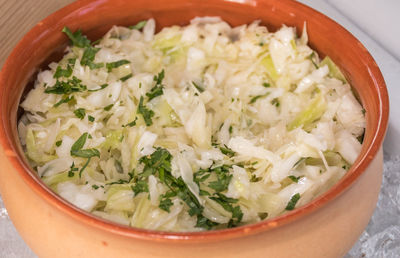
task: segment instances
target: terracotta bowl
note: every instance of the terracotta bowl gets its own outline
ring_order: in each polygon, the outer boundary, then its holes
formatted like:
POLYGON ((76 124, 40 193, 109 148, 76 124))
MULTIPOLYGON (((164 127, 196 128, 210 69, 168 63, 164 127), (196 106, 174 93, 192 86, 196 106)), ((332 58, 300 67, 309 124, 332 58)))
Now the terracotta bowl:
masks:
POLYGON ((283 0, 170 0, 166 1, 158 0, 82 0, 74 3, 54 13, 35 26, 18 44, 5 63, 0 76, 0 163, 0 185, 2 197, 15 226, 25 241, 39 257, 205 257, 338 257, 344 255, 352 246, 368 222, 376 204, 381 182, 382 164, 382 153, 381 148, 388 121, 388 95, 383 78, 374 60, 361 43, 342 27, 322 14, 295 1, 283 0), (113 25, 130 25, 153 16, 157 22, 158 29, 175 24, 184 25, 194 16, 220 16, 234 26, 260 19, 272 31, 284 24, 296 27, 300 34, 303 23, 307 22, 310 44, 321 56, 328 55, 338 64, 358 95, 366 111, 367 126, 361 154, 344 178, 328 191, 307 205, 278 217, 254 224, 231 229, 197 233, 178 233, 151 231, 125 227, 93 216, 67 203, 45 186, 29 166, 21 149, 16 126, 19 105, 21 97, 37 71, 60 56, 68 41, 60 30, 66 25, 74 30, 81 28, 92 40, 101 36, 113 25))

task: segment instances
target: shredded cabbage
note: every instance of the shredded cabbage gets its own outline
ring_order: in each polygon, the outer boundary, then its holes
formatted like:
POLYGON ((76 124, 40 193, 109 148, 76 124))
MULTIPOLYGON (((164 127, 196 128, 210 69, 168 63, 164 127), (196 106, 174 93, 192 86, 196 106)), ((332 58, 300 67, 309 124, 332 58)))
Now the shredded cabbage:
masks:
POLYGON ((316 53, 307 44, 308 38, 305 25, 300 39, 293 28, 284 26, 273 34, 258 22, 233 28, 217 17, 197 17, 184 27, 175 26, 164 28, 155 35, 155 20, 143 21, 129 28, 114 26, 98 43, 92 43, 80 32, 71 32, 67 27, 63 30, 72 42, 62 60, 39 73, 34 87, 20 105, 25 111, 18 124, 19 135, 28 159, 40 178, 63 198, 80 208, 105 219, 134 227, 168 231, 196 231, 234 227, 275 217, 305 204, 328 189, 339 180, 356 160, 361 149, 365 125, 364 111, 340 70, 328 56, 321 61, 316 53))

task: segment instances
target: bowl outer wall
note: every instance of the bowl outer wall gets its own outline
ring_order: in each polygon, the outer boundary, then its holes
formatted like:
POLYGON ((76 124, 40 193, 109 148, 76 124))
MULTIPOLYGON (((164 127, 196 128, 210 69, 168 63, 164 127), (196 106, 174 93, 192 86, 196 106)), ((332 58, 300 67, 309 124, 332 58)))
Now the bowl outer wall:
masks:
POLYGON ((6 157, 5 161, 13 165, 12 173, 16 173, 44 199, 59 209, 88 224, 119 234, 136 238, 185 240, 220 239, 241 236, 244 232, 255 233, 276 227, 298 219, 307 214, 336 197, 351 185, 364 171, 376 154, 381 145, 387 127, 388 101, 385 84, 378 68, 366 49, 347 31, 325 16, 296 2, 290 1, 245 1, 238 3, 231 1, 184 1, 180 0, 147 2, 142 0, 133 2, 105 0, 101 1, 79 1, 64 8, 42 21, 25 36, 7 60, 0 76, 1 119, 0 140, 6 157), (20 148, 16 130, 16 112, 23 86, 50 54, 49 50, 59 51, 68 41, 59 31, 66 25, 73 29, 81 28, 93 39, 105 33, 112 24, 128 25, 153 16, 161 26, 184 23, 197 15, 218 15, 233 25, 247 23, 259 18, 270 28, 277 29, 282 23, 297 27, 300 32, 303 22, 307 21, 310 43, 321 54, 327 54, 341 67, 346 76, 356 89, 367 112, 367 128, 363 150, 355 164, 344 178, 328 192, 309 204, 277 218, 260 223, 234 229, 201 233, 165 233, 127 228, 97 219, 69 205, 47 189, 38 179, 35 173, 30 170, 20 148))

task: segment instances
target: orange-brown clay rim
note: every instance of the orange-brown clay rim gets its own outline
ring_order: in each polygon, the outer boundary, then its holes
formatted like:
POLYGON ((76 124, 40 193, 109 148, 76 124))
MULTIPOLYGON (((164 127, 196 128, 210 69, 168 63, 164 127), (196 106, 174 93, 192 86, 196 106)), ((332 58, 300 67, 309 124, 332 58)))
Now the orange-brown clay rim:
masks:
MULTIPOLYGON (((367 168, 381 147, 388 123, 388 115, 389 107, 388 96, 384 80, 379 69, 370 54, 366 52, 365 56, 369 69, 369 73, 372 78, 379 103, 379 110, 373 111, 378 113, 377 129, 373 134, 373 138, 364 155, 360 156, 347 175, 338 183, 322 195, 309 203, 299 208, 280 216, 257 223, 229 229, 199 232, 164 232, 134 228, 117 224, 94 216, 71 205, 53 192, 39 179, 33 173, 19 153, 18 149, 11 141, 12 136, 5 126, 8 122, 10 115, 6 110, 5 105, 0 103, 1 124, 0 129, 0 142, 9 161, 23 180, 39 195, 49 203, 61 211, 86 224, 111 233, 133 238, 146 240, 191 242, 220 240, 234 238, 269 230, 293 222, 323 206, 338 196, 351 186, 356 180, 367 168)), ((80 0, 69 5, 54 13, 42 21, 26 34, 24 38, 20 41, 6 61, 0 75, 0 101, 4 100, 4 90, 7 74, 12 71, 12 63, 17 54, 37 35, 42 31, 46 24, 58 17, 63 17, 76 10, 96 1, 92 0, 80 0)), ((280 0, 281 4, 290 5, 302 12, 316 16, 323 22, 330 26, 335 27, 340 33, 348 38, 350 45, 362 47, 361 43, 346 30, 328 17, 300 3, 289 0, 280 0)), ((207 2, 225 2, 222 0, 213 0, 207 2)), ((96 2, 106 2, 102 0, 96 2)), ((254 0, 249 2, 258 2, 254 0)), ((231 2, 233 0, 225 0, 231 2)))

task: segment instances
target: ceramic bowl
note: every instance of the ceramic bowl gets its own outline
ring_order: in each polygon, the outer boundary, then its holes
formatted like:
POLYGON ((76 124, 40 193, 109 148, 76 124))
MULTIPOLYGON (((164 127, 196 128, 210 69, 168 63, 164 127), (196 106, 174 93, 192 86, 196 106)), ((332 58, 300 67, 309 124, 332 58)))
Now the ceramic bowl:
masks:
POLYGON ((35 26, 17 45, 3 67, 0 77, 0 133, 1 151, 0 186, 2 197, 16 228, 26 242, 39 257, 263 257, 338 257, 344 255, 354 243, 368 222, 376 204, 380 187, 382 168, 382 154, 381 147, 388 121, 388 95, 383 78, 374 60, 361 43, 342 27, 322 14, 295 1, 283 0, 170 0, 166 1, 158 0, 82 0, 74 3, 54 13, 35 26), (341 69, 358 94, 366 112, 367 123, 364 142, 360 156, 347 174, 327 192, 308 204, 281 216, 250 225, 230 229, 196 233, 178 233, 143 230, 122 226, 93 216, 71 205, 59 197, 42 183, 26 161, 17 135, 18 106, 22 96, 38 69, 59 58, 68 42, 60 30, 67 25, 73 30, 80 28, 92 39, 98 38, 115 25, 129 25, 154 16, 159 29, 165 26, 187 24, 194 16, 219 16, 233 26, 248 23, 258 19, 272 31, 284 25, 295 26, 300 34, 306 21, 310 44, 321 56, 329 55, 341 69))

